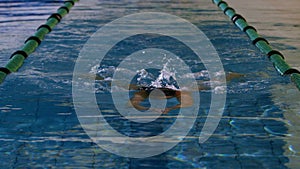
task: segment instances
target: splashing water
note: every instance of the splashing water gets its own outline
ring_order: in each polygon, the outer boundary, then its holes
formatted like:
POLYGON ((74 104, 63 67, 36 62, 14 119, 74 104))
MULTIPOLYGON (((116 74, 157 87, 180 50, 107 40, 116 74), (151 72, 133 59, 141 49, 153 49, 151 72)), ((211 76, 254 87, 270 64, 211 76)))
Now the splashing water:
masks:
MULTIPOLYGON (((110 86, 109 84, 114 80, 113 77, 115 72, 117 71, 121 71, 121 72, 126 74, 130 74, 132 78, 131 84, 136 85, 139 89, 139 87, 151 89, 156 88, 166 88, 175 90, 179 90, 180 88, 177 82, 176 81, 176 70, 171 69, 168 65, 170 64, 170 58, 169 58, 165 55, 162 59, 165 63, 164 65, 163 63, 163 67, 161 70, 153 68, 137 70, 138 71, 134 72, 130 70, 122 68, 122 70, 120 70, 120 68, 112 66, 99 66, 99 65, 92 67, 91 71, 88 73, 95 74, 96 74, 96 78, 98 85, 98 89, 101 88, 101 90, 109 91, 110 86)), ((183 77, 179 77, 177 78, 181 78, 183 77)))
POLYGON ((141 87, 156 88, 167 88, 175 90, 178 90, 179 88, 178 83, 177 85, 175 73, 176 72, 169 70, 168 66, 167 68, 168 63, 168 61, 164 66, 162 70, 158 71, 158 76, 156 70, 151 70, 151 69, 147 71, 148 70, 143 69, 139 71, 137 76, 138 76, 136 84, 141 87))

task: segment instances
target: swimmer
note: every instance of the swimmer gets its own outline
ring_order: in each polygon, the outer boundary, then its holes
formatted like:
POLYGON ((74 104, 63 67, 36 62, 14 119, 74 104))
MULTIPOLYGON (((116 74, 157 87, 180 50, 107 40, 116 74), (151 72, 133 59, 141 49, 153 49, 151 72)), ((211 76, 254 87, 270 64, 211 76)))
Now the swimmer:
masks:
MULTIPOLYGON (((148 87, 140 87, 137 85, 132 85, 132 83, 129 87, 130 90, 136 90, 136 91, 133 96, 130 100, 132 106, 138 110, 142 111, 144 110, 148 110, 148 108, 141 105, 141 104, 144 100, 148 99, 150 94, 153 90, 157 89, 163 92, 165 96, 162 98, 157 98, 160 99, 165 99, 176 98, 179 103, 176 105, 171 107, 167 107, 163 110, 159 110, 154 108, 152 108, 153 111, 160 112, 164 114, 166 114, 170 111, 175 109, 187 107, 191 107, 194 103, 193 99, 191 95, 191 92, 187 91, 180 90, 175 88, 159 87, 152 87, 154 86, 148 87)), ((230 72, 226 74, 226 81, 230 81, 237 78, 244 77, 244 75, 242 74, 230 72)), ((200 84, 199 83, 198 88, 199 91, 203 90, 207 90, 210 88, 200 84)))
MULTIPOLYGON (((142 106, 141 103, 147 99, 148 99, 151 92, 156 89, 160 90, 164 93, 164 97, 156 97, 156 99, 166 99, 177 98, 178 104, 174 106, 165 108, 164 110, 160 110, 155 108, 150 108, 151 110, 165 114, 166 114, 172 110, 175 110, 179 108, 191 107, 195 103, 191 95, 193 91, 203 91, 212 89, 207 84, 208 81, 202 80, 197 80, 197 88, 193 89, 189 88, 190 89, 184 91, 179 88, 177 84, 174 85, 174 78, 167 77, 167 81, 165 85, 161 84, 162 79, 158 78, 161 74, 164 79, 164 72, 157 70, 151 73, 146 70, 140 71, 140 76, 136 83, 130 84, 128 89, 135 91, 133 95, 130 99, 130 104, 127 104, 141 111, 148 110, 149 108, 142 106), (153 85, 150 83, 154 81, 161 83, 157 86, 153 85)), ((96 77, 94 74, 82 75, 81 78, 88 78, 93 79, 97 81, 106 81, 108 87, 111 83, 111 78, 110 78, 115 70, 116 69, 112 67, 108 67, 110 68, 104 69, 99 75, 97 72, 96 77)), ((226 81, 229 82, 236 79, 246 76, 243 74, 231 72, 226 72, 226 81)), ((203 76, 203 72, 199 72, 200 76, 203 76)), ((123 83, 121 82, 115 81, 115 83, 123 83)), ((123 84, 119 86, 124 86, 123 84)))

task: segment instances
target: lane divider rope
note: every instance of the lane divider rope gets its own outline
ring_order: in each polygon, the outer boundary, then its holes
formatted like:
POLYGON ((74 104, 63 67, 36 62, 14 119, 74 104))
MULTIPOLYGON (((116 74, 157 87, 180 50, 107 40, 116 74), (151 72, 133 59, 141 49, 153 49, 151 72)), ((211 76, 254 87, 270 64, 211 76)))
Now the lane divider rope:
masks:
POLYGON ((278 51, 273 49, 270 45, 268 41, 264 38, 260 36, 255 28, 247 23, 246 19, 241 15, 237 13, 234 9, 229 6, 228 3, 222 0, 212 0, 214 4, 215 4, 223 11, 225 15, 227 15, 238 28, 247 34, 247 35, 252 42, 252 44, 256 46, 259 50, 267 56, 273 64, 275 68, 282 76, 285 75, 290 76, 291 80, 295 84, 299 91, 300 91, 300 71, 291 67, 290 65, 286 63, 283 54, 278 51))
POLYGON ((64 1, 64 5, 58 8, 56 12, 50 15, 46 23, 38 27, 36 33, 32 36, 31 36, 27 39, 26 40, 23 47, 12 54, 8 62, 4 67, 0 67, 0 84, 4 81, 7 75, 13 72, 15 72, 23 65, 24 61, 29 55, 35 51, 35 50, 41 43, 44 39, 46 35, 46 34, 50 33, 53 29, 61 20, 64 16, 68 14, 71 9, 79 0, 66 0, 68 1, 64 1))

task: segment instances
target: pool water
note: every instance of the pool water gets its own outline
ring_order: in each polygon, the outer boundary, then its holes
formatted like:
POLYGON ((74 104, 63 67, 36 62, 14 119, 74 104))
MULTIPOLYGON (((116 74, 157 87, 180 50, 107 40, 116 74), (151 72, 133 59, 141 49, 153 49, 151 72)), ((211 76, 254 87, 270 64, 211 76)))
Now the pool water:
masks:
MULTIPOLYGON (((92 0, 78 3, 53 31, 49 34, 41 45, 26 61, 23 67, 16 73, 10 75, 0 87, 0 150, 1 168, 171 168, 278 168, 299 168, 299 93, 286 77, 280 77, 266 57, 259 52, 251 43, 245 34, 239 31, 216 6, 209 1, 140 1, 136 0, 130 1, 101 1, 92 0), (78 121, 72 100, 72 75, 75 63, 81 49, 90 36, 102 26, 118 18, 132 13, 149 11, 156 12, 164 12, 179 16, 193 23, 207 35, 218 52, 226 72, 236 72, 246 75, 241 78, 235 79, 227 84, 227 98, 224 113, 216 131, 205 143, 199 144, 198 137, 206 117, 209 106, 210 90, 200 92, 201 103, 196 122, 186 138, 172 149, 160 155, 142 159, 136 159, 117 156, 102 149, 89 138, 78 121)), ((0 55, 0 64, 4 65, 12 52, 19 49, 26 38, 35 32, 36 28, 41 24, 61 5, 63 1, 0 1, 0 55)), ((103 102, 106 113, 114 112, 112 103, 109 99, 109 93, 100 91, 97 95, 98 100, 103 102)), ((145 133, 158 133, 168 127, 162 126, 155 127, 150 131, 144 126, 139 126, 145 133)), ((157 123, 172 122, 176 117, 176 112, 169 114, 169 120, 162 120, 157 123)), ((296 42, 291 37, 290 49, 299 52, 299 48, 292 45, 296 42)), ((289 42, 288 38, 284 40, 273 38, 278 47, 283 42, 289 42)), ((118 126, 121 122, 108 116, 112 125, 118 126)), ((132 134, 132 130, 124 128, 122 132, 132 134)), ((289 25, 280 25, 288 30, 289 25)), ((115 65, 115 60, 108 60, 115 65)), ((165 142, 172 141, 166 138, 165 142)))

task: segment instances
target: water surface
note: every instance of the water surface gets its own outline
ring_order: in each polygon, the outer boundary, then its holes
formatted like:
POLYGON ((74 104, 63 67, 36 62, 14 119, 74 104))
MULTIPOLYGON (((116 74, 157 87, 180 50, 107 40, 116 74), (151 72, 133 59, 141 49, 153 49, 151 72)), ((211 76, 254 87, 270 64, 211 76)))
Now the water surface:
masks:
MULTIPOLYGON (((92 0, 78 3, 71 12, 46 38, 39 48, 26 61, 24 65, 18 72, 8 76, 4 84, 0 85, 0 141, 2 146, 0 148, 1 168, 64 168, 151 168, 299 168, 299 131, 299 96, 294 86, 289 83, 289 79, 280 77, 275 71, 270 62, 250 43, 245 34, 241 33, 216 6, 209 1, 200 0, 190 1, 100 1, 92 0), (208 36, 218 52, 224 65, 225 71, 231 71, 245 74, 244 78, 235 80, 228 84, 228 97, 223 117, 214 135, 205 144, 199 144, 197 136, 202 127, 209 104, 210 91, 201 93, 201 106, 196 123, 186 139, 173 149, 161 155, 145 159, 133 159, 120 157, 109 153, 100 148, 92 142, 82 129, 77 119, 73 106, 71 88, 72 73, 76 59, 80 50, 91 35, 103 25, 113 20, 128 14, 147 11, 156 11, 170 13, 186 19, 196 25, 208 36)), ((268 2, 242 1, 238 3, 232 0, 231 5, 237 8, 264 35, 270 40, 272 44, 284 53, 292 65, 299 68, 299 60, 296 56, 300 50, 298 38, 299 34, 298 23, 294 20, 297 16, 297 2, 292 0, 287 3, 272 0, 273 6, 268 6, 268 2), (270 17, 274 15, 281 17, 270 17)), ((41 24, 61 5, 62 1, 18 1, 0 1, 0 64, 4 65, 12 52, 20 48, 27 37, 35 32, 36 28, 41 24)), ((113 112, 112 103, 107 100, 105 106, 107 113, 113 112)), ((100 98, 106 98, 107 93, 101 93, 100 98)), ((118 121, 112 121, 113 125, 118 125, 118 121)))

